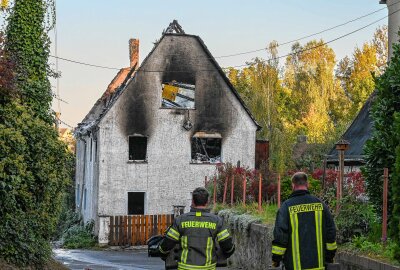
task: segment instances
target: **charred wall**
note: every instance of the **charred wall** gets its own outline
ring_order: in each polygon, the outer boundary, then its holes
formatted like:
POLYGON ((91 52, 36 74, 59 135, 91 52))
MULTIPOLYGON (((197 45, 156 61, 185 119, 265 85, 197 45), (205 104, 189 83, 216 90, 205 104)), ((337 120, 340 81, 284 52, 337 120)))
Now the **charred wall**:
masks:
POLYGON ((153 93, 147 89, 147 81, 150 79, 145 76, 147 75, 138 73, 135 79, 127 87, 124 92, 123 98, 119 115, 118 120, 121 130, 126 137, 135 133, 150 136, 152 130, 151 128, 153 124, 152 110, 153 110, 152 104, 155 99, 153 93))
POLYGON ((198 87, 196 84, 196 108, 194 120, 194 132, 201 131, 216 132, 221 133, 222 137, 228 136, 229 132, 236 122, 236 115, 232 113, 232 102, 229 100, 226 85, 225 88, 217 71, 213 72, 208 71, 199 74, 201 79, 198 82, 198 87))
MULTIPOLYGON (((127 136, 136 133, 150 136, 154 129, 156 111, 160 109, 161 99, 161 83, 174 81, 195 85, 195 109, 190 111, 189 117, 193 124, 191 134, 200 131, 221 133, 222 136, 227 136, 236 122, 237 113, 233 113, 234 108, 228 92, 230 90, 211 61, 198 40, 191 36, 182 36, 166 35, 161 40, 157 47, 150 55, 138 72, 135 79, 125 88, 119 119, 119 123, 123 133, 127 136)), ((187 110, 177 109, 169 109, 171 114, 187 114, 187 110)))

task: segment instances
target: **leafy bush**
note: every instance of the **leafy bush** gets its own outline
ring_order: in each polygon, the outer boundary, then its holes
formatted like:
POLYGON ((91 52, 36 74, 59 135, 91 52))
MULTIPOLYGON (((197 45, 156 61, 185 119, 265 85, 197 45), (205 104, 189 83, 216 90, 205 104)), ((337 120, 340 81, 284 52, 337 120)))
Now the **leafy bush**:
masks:
POLYGON ((396 253, 398 246, 394 242, 389 239, 385 245, 380 241, 371 241, 368 237, 364 236, 356 236, 350 240, 351 242, 341 246, 341 250, 348 250, 354 252, 365 254, 370 257, 376 258, 382 261, 386 261, 399 266, 400 258, 396 257, 396 253))
POLYGON ((75 224, 73 225, 65 231, 62 238, 63 238, 63 247, 68 248, 74 249, 79 248, 89 248, 95 246, 97 242, 95 237, 93 233, 94 221, 90 222, 89 222, 84 226, 80 224, 75 224))
POLYGON ((8 262, 20 265, 42 265, 51 255, 50 241, 55 230, 60 211, 64 188, 70 180, 70 172, 73 162, 72 156, 67 150, 66 145, 58 140, 56 129, 38 118, 32 117, 32 111, 15 101, 0 106, 0 187, 0 255, 8 262))
MULTIPOLYGON (((371 117, 374 124, 371 138, 367 141, 364 149, 366 164, 363 169, 366 182, 367 193, 370 201, 374 206, 380 217, 382 213, 382 190, 383 183, 382 179, 383 171, 385 167, 389 168, 389 172, 393 172, 396 156, 395 152, 398 145, 400 145, 400 138, 395 126, 395 114, 400 112, 400 44, 393 44, 393 56, 384 74, 380 77, 376 79, 376 96, 371 111, 371 117)), ((393 203, 389 195, 388 213, 392 215, 393 203)), ((393 189, 395 184, 389 181, 389 190, 393 189)))
POLYGON ((378 223, 378 219, 376 215, 372 206, 367 203, 360 200, 353 196, 347 194, 343 198, 341 202, 339 214, 335 218, 337 229, 337 239, 339 243, 349 242, 355 235, 363 236, 367 236, 374 224, 378 223))
MULTIPOLYGON (((400 145, 398 145, 396 150, 396 154, 395 169, 390 180, 392 189, 391 195, 393 204, 392 216, 390 220, 390 235, 396 243, 397 247, 394 252, 395 252, 395 257, 400 260, 400 145)), ((395 129, 398 136, 400 136, 400 113, 396 113, 395 118, 395 129)))
POLYGON ((258 178, 258 172, 255 170, 251 170, 247 168, 233 166, 231 163, 223 163, 216 165, 216 173, 210 177, 208 182, 206 185, 212 197, 214 186, 213 181, 216 180, 217 194, 216 193, 217 202, 222 202, 224 193, 225 183, 228 178, 226 194, 226 202, 230 202, 231 194, 232 180, 232 176, 234 179, 234 183, 233 198, 234 202, 242 201, 243 197, 243 179, 246 178, 246 201, 253 201, 257 198, 252 189, 251 190, 252 185, 258 178))
MULTIPOLYGON (((283 177, 281 181, 281 200, 282 202, 288 199, 290 195, 292 192, 292 188, 291 175, 286 175, 288 176, 283 177)), ((309 188, 310 193, 311 193, 317 196, 321 193, 321 189, 322 185, 321 186, 321 181, 313 178, 309 176, 308 178, 309 188)))

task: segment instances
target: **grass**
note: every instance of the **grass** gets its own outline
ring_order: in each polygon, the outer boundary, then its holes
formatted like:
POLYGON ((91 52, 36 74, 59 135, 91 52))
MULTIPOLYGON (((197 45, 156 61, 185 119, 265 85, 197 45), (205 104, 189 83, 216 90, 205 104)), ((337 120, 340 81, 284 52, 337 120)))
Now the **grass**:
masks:
POLYGON ((278 209, 277 205, 264 203, 262 205, 262 210, 260 213, 258 210, 258 203, 250 203, 245 205, 245 206, 241 203, 235 203, 232 208, 230 205, 225 205, 218 203, 213 208, 213 212, 217 212, 224 209, 232 209, 239 214, 248 214, 260 219, 264 224, 271 224, 275 223, 276 213, 278 209))
POLYGON ((367 239, 368 238, 363 236, 359 236, 353 238, 351 242, 340 245, 339 250, 357 254, 362 255, 369 258, 388 263, 398 266, 400 266, 400 262, 393 257, 396 246, 392 241, 388 240, 385 246, 382 242, 372 242, 367 239))

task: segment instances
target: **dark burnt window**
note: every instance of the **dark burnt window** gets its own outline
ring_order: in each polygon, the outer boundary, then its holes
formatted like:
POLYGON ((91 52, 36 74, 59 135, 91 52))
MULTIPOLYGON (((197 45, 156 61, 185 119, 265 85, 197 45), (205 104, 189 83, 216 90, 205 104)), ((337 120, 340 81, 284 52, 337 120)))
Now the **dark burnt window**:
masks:
POLYGON ((129 136, 129 160, 134 161, 142 161, 146 160, 147 150, 147 137, 140 135, 132 135, 134 136, 129 136))
POLYGON ((222 138, 220 134, 216 133, 212 133, 210 134, 201 132, 197 132, 192 138, 191 145, 191 155, 192 163, 220 163, 221 161, 222 142, 222 138))
POLYGON ((143 215, 144 213, 145 196, 145 192, 128 192, 128 215, 143 215))
POLYGON ((191 84, 174 81, 164 82, 162 85, 162 108, 174 108, 195 109, 195 85, 191 84))

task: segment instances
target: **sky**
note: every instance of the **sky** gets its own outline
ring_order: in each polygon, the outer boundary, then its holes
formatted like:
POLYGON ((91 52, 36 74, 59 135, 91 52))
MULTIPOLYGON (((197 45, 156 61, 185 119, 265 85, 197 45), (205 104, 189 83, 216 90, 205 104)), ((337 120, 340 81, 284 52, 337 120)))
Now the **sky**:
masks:
MULTIPOLYGON (((387 15, 387 9, 376 0, 220 0, 100 0, 57 0, 57 56, 91 64, 119 68, 129 66, 128 42, 130 38, 140 38, 140 60, 143 60, 153 47, 153 42, 161 37, 162 31, 176 18, 186 33, 200 36, 214 57, 265 48, 273 40, 282 43, 324 30, 380 9, 384 9, 372 15, 331 31, 300 41, 301 45, 312 39, 322 39, 328 41, 367 25, 387 15)), ((54 90, 63 101, 59 102, 54 98, 53 109, 61 112, 61 120, 67 125, 74 127, 81 122, 96 101, 102 94, 118 71, 91 67, 59 60, 57 66, 61 74, 58 84, 58 91, 56 81, 52 81, 54 90)), ((355 47, 371 40, 376 27, 387 24, 387 18, 373 25, 330 44, 335 51, 337 60, 351 55, 355 47)), ((267 58, 266 51, 259 52, 232 57, 216 59, 222 67, 241 65, 257 57, 267 58)), ((278 54, 283 55, 290 51, 290 45, 279 47, 278 54)), ((52 54, 55 54, 55 35, 53 31, 49 34, 52 40, 52 54)), ((52 57, 51 62, 55 66, 55 61, 52 57)))

